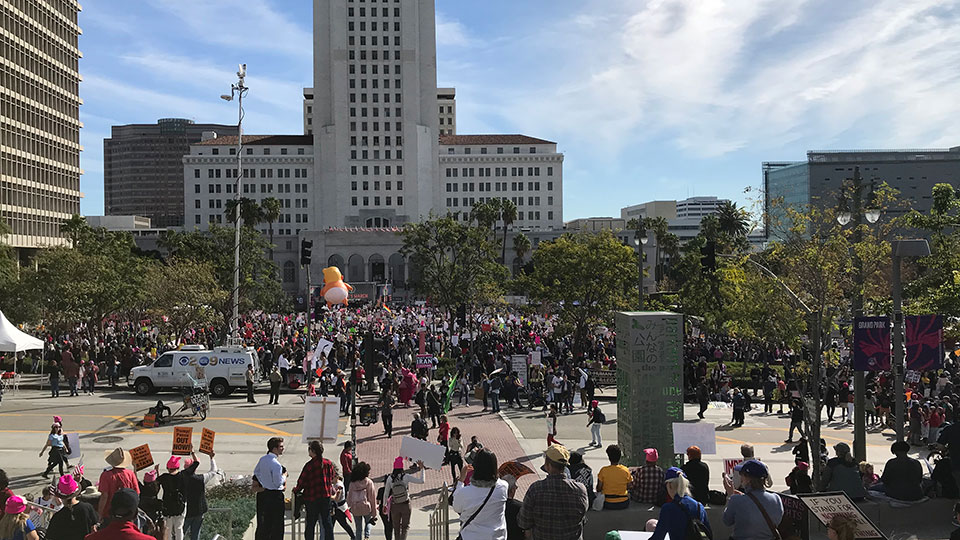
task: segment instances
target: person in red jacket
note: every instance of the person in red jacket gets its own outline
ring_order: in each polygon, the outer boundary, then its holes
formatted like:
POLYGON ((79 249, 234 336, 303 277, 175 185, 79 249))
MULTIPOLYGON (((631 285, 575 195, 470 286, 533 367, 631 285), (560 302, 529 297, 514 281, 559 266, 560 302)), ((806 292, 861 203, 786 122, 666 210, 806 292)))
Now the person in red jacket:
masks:
POLYGON ((154 537, 141 533, 133 522, 138 514, 139 496, 136 491, 129 488, 122 488, 116 492, 110 500, 109 509, 109 523, 99 530, 86 536, 84 540, 155 540, 154 537))
POLYGON ((349 491, 349 486, 353 469, 353 456, 352 452, 353 448, 353 442, 349 440, 344 443, 343 449, 340 455, 340 466, 343 473, 345 493, 349 491))

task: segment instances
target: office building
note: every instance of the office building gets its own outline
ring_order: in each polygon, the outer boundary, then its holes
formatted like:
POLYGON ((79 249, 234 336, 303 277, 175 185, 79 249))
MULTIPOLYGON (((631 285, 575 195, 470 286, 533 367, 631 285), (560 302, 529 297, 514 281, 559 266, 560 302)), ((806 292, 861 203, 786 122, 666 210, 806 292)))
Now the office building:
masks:
POLYGON ((517 207, 517 217, 512 228, 525 231, 562 228, 562 172, 563 154, 557 152, 557 143, 523 135, 446 135, 440 137, 440 162, 442 193, 441 209, 446 212, 459 213, 464 220, 475 204, 493 198, 504 198, 512 201, 517 207))
POLYGON ((438 88, 437 93, 438 93, 439 121, 439 133, 441 136, 446 135, 457 135, 456 124, 456 92, 455 88, 438 88))
POLYGON ((926 213, 932 206, 931 194, 933 186, 938 183, 948 183, 960 188, 960 146, 945 149, 818 151, 808 151, 806 161, 789 162, 764 162, 762 168, 765 210, 767 218, 766 229, 771 240, 781 238, 785 225, 785 207, 804 209, 813 206, 824 208, 838 206, 842 185, 851 185, 855 167, 859 167, 865 196, 869 193, 871 181, 876 185, 884 182, 900 192, 900 197, 905 203, 903 207, 890 209, 884 219, 901 216, 911 209, 926 213))
POLYGON ((0 62, 0 217, 12 231, 3 241, 16 249, 22 260, 37 248, 69 244, 59 231, 63 221, 80 212, 81 189, 79 105, 79 60, 78 37, 81 31, 78 25, 79 2, 72 0, 48 0, 43 2, 18 0, 0 0, 0 40, 3 52, 0 62))
POLYGON ((222 136, 237 135, 237 125, 195 124, 192 120, 177 118, 160 119, 156 124, 131 124, 112 127, 111 137, 104 140, 104 203, 106 215, 136 215, 148 217, 156 227, 182 227, 184 223, 183 172, 183 156, 189 153, 190 145, 201 141, 203 132, 213 132, 222 136))

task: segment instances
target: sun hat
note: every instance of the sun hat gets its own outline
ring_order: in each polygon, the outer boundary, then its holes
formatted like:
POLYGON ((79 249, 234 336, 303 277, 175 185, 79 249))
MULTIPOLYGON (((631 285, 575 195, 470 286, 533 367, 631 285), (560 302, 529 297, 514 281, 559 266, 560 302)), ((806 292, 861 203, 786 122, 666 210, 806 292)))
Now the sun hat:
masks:
POLYGON ((657 462, 659 458, 658 451, 654 448, 648 448, 644 450, 645 458, 646 463, 653 463, 657 462))
POLYGON ((129 453, 125 451, 120 447, 118 447, 113 450, 105 452, 105 461, 114 468, 128 468, 132 463, 132 459, 129 453))
POLYGON ((403 457, 397 457, 394 462, 394 464, 393 468, 396 469, 403 469, 404 467, 404 462, 403 457))
POLYGON ((77 494, 79 487, 73 476, 68 474, 61 476, 57 484, 56 490, 58 497, 70 498, 77 494))
POLYGON ((99 497, 101 494, 96 486, 91 485, 84 489, 81 493, 81 497, 88 497, 92 498, 95 497, 99 497))
POLYGON ((23 513, 26 509, 26 505, 23 498, 16 495, 14 495, 9 497, 6 501, 5 508, 5 514, 11 515, 15 515, 23 513))
POLYGON ((569 463, 570 454, 568 450, 562 445, 554 443, 544 452, 547 459, 553 462, 565 465, 569 463))
POLYGON ((166 469, 179 469, 181 462, 181 458, 178 456, 171 456, 168 461, 166 465, 166 469))
POLYGON ((669 481, 679 477, 686 477, 683 471, 676 467, 671 467, 665 471, 664 480, 669 481))

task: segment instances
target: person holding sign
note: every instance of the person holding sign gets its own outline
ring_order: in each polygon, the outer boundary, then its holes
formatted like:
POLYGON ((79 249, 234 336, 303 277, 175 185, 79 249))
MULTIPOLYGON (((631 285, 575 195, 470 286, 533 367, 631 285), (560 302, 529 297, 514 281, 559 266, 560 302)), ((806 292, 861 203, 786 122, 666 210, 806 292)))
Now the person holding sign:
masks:
POLYGON ((174 540, 183 540, 183 526, 186 508, 186 500, 183 479, 180 472, 181 458, 177 456, 171 456, 166 465, 167 471, 159 476, 158 481, 162 490, 162 513, 166 530, 171 534, 174 540))
POLYGON ((191 454, 191 459, 186 462, 182 473, 186 498, 186 513, 184 521, 184 531, 189 533, 189 540, 199 540, 200 531, 204 515, 208 509, 205 493, 206 485, 218 474, 217 466, 214 459, 215 453, 211 449, 209 453, 210 459, 210 467, 208 472, 200 474, 195 473, 199 466, 199 462, 195 454, 191 454))
POLYGON ((386 478, 384 496, 391 499, 389 514, 395 540, 406 540, 410 524, 411 510, 409 495, 409 484, 424 484, 424 468, 422 460, 417 462, 419 476, 405 473, 403 466, 403 458, 399 457, 395 459, 393 472, 386 478))

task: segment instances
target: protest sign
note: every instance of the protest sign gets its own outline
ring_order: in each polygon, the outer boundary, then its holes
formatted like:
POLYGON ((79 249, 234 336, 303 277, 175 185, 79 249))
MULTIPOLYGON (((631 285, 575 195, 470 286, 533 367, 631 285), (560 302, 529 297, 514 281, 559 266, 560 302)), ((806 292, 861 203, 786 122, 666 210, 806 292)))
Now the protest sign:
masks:
POLYGON ((723 460, 723 469, 725 475, 731 475, 734 471, 735 467, 745 460, 742 458, 728 458, 723 460))
POLYGON ((172 453, 174 455, 190 455, 192 451, 192 427, 187 427, 178 426, 174 427, 172 453))
POLYGON ((158 427, 156 420, 156 414, 145 414, 142 423, 143 427, 148 428, 158 427))
POLYGON ((688 423, 678 422, 673 424, 674 453, 679 454, 685 454, 688 447, 692 446, 696 446, 700 448, 702 454, 716 454, 716 445, 715 424, 701 422, 693 423, 688 423))
POLYGON ((145 444, 131 449, 130 452, 135 470, 138 471, 145 469, 155 464, 148 444, 145 444))
POLYGON ((511 366, 514 372, 516 372, 521 385, 526 386, 528 376, 527 367, 527 355, 511 355, 511 366))
POLYGON ((399 455, 410 459, 414 461, 422 460, 426 467, 437 470, 442 469, 443 460, 446 453, 446 448, 442 446, 408 436, 404 436, 402 440, 401 447, 399 455))
POLYGON ((200 442, 199 452, 204 454, 209 455, 213 454, 213 449, 215 436, 215 432, 203 427, 201 435, 201 444, 200 442))
POLYGON ((307 443, 311 440, 320 440, 324 442, 335 442, 337 437, 339 417, 339 398, 323 397, 310 397, 305 400, 302 442, 307 443))
POLYGON ((844 492, 832 492, 830 493, 804 494, 797 495, 805 505, 823 525, 827 525, 834 515, 842 515, 853 519, 856 523, 857 527, 854 538, 859 540, 886 539, 886 537, 862 512, 844 492))
POLYGON ((542 351, 533 351, 529 353, 530 359, 530 364, 538 366, 542 365, 542 351))
POLYGON ((416 369, 428 369, 432 368, 433 364, 433 355, 424 353, 425 354, 417 354, 416 358, 416 369))
POLYGON ((529 474, 533 474, 534 472, 530 467, 515 461, 509 461, 509 462, 502 463, 498 469, 498 475, 502 477, 509 474, 518 479, 523 476, 529 474))
POLYGON ((80 447, 79 434, 77 433, 69 433, 64 436, 70 449, 70 453, 65 456, 67 460, 77 459, 81 458, 82 454, 80 447))
POLYGON ((781 538, 786 539, 792 539, 809 540, 810 536, 809 534, 808 511, 806 505, 795 496, 783 493, 779 493, 782 503, 784 511, 783 516, 777 528, 781 538))

